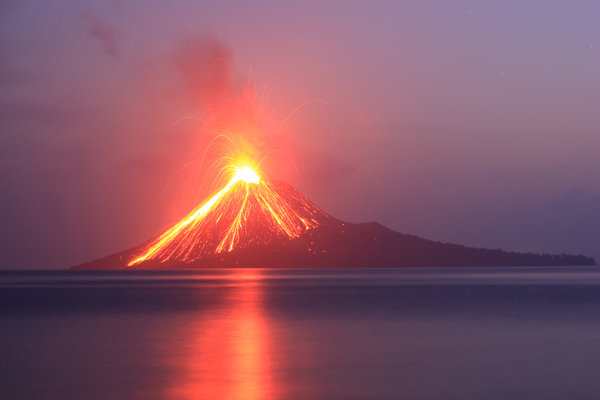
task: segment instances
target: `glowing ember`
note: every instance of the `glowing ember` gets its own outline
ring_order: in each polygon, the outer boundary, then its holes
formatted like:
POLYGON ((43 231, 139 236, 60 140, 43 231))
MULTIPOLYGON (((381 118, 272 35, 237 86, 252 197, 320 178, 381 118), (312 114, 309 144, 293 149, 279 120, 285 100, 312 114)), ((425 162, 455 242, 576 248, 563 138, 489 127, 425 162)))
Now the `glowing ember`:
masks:
POLYGON ((251 246, 268 244, 297 237, 305 231, 316 227, 327 215, 300 194, 284 185, 272 183, 260 178, 258 173, 248 165, 230 167, 231 177, 228 183, 178 223, 150 243, 127 264, 131 266, 151 260, 160 262, 173 261, 191 262, 207 255, 220 253, 251 246))

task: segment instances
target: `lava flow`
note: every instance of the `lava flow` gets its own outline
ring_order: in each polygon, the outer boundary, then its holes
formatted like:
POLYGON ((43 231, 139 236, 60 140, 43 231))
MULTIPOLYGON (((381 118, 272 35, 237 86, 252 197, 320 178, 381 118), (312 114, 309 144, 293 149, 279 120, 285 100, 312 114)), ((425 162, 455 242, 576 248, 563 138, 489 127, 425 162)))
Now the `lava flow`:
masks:
POLYGON ((320 221, 328 216, 298 192, 283 184, 274 183, 260 178, 256 170, 247 165, 239 165, 231 168, 231 177, 228 183, 176 224, 146 246, 127 263, 129 267, 152 260, 161 263, 169 261, 192 262, 204 256, 230 252, 236 249, 258 245, 265 245, 297 237, 304 232, 320 225, 320 221))

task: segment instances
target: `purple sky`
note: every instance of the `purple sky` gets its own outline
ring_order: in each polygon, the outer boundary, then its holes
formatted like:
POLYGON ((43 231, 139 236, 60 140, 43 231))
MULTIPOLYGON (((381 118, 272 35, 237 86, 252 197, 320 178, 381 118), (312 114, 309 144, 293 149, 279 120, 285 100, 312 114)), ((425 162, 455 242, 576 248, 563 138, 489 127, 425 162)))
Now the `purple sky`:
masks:
POLYGON ((185 157, 195 120, 172 123, 186 116, 202 118, 204 111, 188 94, 176 62, 183 44, 206 37, 216 38, 232 53, 234 80, 250 75, 268 112, 281 120, 297 106, 312 99, 287 122, 299 174, 287 178, 328 213, 350 222, 376 221, 401 232, 467 245, 525 251, 583 254, 600 257, 600 1, 388 1, 291 2, 170 1, 9 1, 0 1, 0 219, 0 268, 63 268, 136 245, 184 215, 195 204, 178 189, 177 171, 185 157))

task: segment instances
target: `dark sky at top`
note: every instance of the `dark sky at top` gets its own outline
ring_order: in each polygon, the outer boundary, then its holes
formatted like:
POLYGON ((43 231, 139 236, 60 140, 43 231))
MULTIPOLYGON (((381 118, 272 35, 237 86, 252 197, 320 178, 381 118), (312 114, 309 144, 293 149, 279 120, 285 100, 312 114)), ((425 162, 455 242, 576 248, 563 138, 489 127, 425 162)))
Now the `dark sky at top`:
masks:
POLYGON ((285 124, 295 165, 268 172, 289 180, 328 213, 350 222, 377 221, 393 229, 441 241, 521 251, 580 253, 600 257, 600 1, 340 1, 336 2, 224 1, 5 1, 0 2, 0 239, 0 268, 62 268, 136 245, 184 215, 207 189, 191 195, 178 175, 198 120, 203 119, 202 99, 192 99, 189 82, 182 78, 181 49, 190 43, 214 40, 221 44, 231 63, 233 81, 251 77, 266 112, 282 120, 298 106, 306 102, 285 124))

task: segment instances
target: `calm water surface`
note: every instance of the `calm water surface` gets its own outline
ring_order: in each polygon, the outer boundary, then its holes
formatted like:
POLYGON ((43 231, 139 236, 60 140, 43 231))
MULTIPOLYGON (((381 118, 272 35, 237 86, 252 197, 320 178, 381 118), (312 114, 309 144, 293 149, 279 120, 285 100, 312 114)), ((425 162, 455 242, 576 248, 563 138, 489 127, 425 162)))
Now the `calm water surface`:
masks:
POLYGON ((256 269, 180 272, 0 272, 0 399, 487 399, 600 399, 600 268, 464 268, 447 269, 327 270, 276 270, 256 269))

